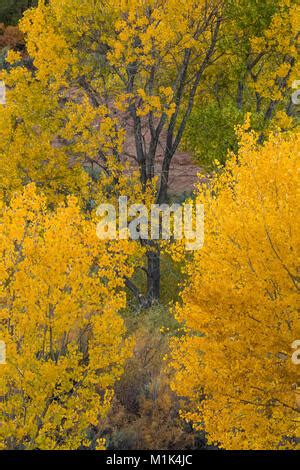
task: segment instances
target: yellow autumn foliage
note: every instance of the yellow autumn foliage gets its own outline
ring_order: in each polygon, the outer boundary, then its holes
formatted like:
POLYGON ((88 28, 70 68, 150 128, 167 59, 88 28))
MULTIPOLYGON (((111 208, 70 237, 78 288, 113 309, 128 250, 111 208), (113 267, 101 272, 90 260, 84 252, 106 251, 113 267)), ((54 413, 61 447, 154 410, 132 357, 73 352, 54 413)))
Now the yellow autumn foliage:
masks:
MULTIPOLYGON (((219 88, 235 98, 237 88, 237 104, 225 106, 222 121, 242 122, 233 116, 255 107, 261 135, 250 132, 249 121, 239 130, 240 144, 238 155, 231 155, 225 170, 215 161, 218 175, 205 186, 199 186, 195 200, 205 205, 205 241, 203 250, 194 252, 185 263, 188 280, 175 314, 181 325, 171 343, 171 368, 175 371, 172 387, 180 398, 175 404, 166 382, 145 381, 145 398, 139 396, 139 429, 147 442, 166 442, 165 438, 155 440, 162 413, 169 416, 165 423, 166 435, 174 435, 170 423, 180 402, 188 401, 180 415, 197 429, 204 429, 212 443, 227 449, 281 449, 299 447, 299 371, 291 359, 293 342, 300 338, 299 295, 299 185, 299 131, 294 131, 298 119, 290 97, 299 73, 299 1, 278 0, 272 14, 269 0, 261 23, 258 4, 248 22, 239 16, 247 2, 218 0, 40 0, 37 7, 26 11, 20 25, 26 41, 27 56, 11 50, 3 59, 0 76, 6 87, 6 103, 0 111, 0 341, 6 345, 6 363, 0 366, 0 449, 104 449, 103 427, 115 390, 133 346, 119 313, 126 305, 124 283, 129 288, 134 274, 139 284, 141 270, 147 275, 148 304, 133 282, 133 294, 144 308, 161 299, 152 286, 160 282, 160 257, 164 249, 182 260, 184 243, 161 243, 152 249, 157 261, 144 267, 143 257, 153 254, 147 245, 121 240, 106 242, 97 239, 95 212, 98 202, 115 204, 120 195, 128 197, 128 203, 166 202, 170 185, 169 174, 195 105, 218 104, 217 121, 208 112, 195 124, 209 127, 201 146, 207 153, 208 141, 233 149, 227 126, 218 138, 215 134, 223 98, 219 88), (150 413, 149 391, 154 393, 155 413, 150 413), (157 390, 168 391, 156 402, 157 390)), ((143 364, 154 359, 155 370, 165 351, 152 355, 150 331, 143 364)), ((129 375, 126 398, 137 395, 129 375)), ((133 360, 132 378, 141 373, 133 360)))
POLYGON ((254 67, 254 75, 256 78, 252 84, 252 88, 264 98, 268 98, 275 102, 283 99, 285 89, 287 85, 291 86, 293 82, 299 75, 299 27, 300 7, 299 2, 291 0, 280 0, 278 11, 274 15, 269 26, 261 37, 254 37, 250 39, 252 52, 263 56, 263 60, 254 67))
POLYGON ((118 312, 126 303, 123 287, 125 275, 131 276, 132 268, 128 260, 134 247, 125 242, 109 245, 97 239, 95 223, 82 215, 76 198, 71 197, 54 212, 48 211, 46 198, 38 194, 35 186, 31 184, 14 196, 9 206, 2 208, 0 227, 0 339, 6 343, 6 365, 1 365, 0 386, 0 449, 70 449, 104 447, 101 438, 101 419, 107 414, 113 394, 113 385, 122 376, 125 359, 131 354, 131 340, 126 338, 125 326, 118 312))
POLYGON ((292 343, 300 337, 299 294, 299 172, 300 141, 299 131, 289 135, 274 135, 262 146, 257 146, 257 136, 247 128, 239 131, 241 140, 238 156, 232 156, 224 171, 212 181, 210 188, 199 188, 196 201, 205 205, 205 240, 203 249, 194 253, 191 261, 187 263, 188 282, 176 311, 176 318, 185 325, 185 334, 172 342, 172 366, 175 370, 174 389, 178 395, 189 397, 188 411, 182 411, 183 417, 194 424, 196 428, 206 428, 210 441, 226 449, 285 449, 299 446, 299 402, 297 398, 299 391, 299 367, 292 362, 292 343))

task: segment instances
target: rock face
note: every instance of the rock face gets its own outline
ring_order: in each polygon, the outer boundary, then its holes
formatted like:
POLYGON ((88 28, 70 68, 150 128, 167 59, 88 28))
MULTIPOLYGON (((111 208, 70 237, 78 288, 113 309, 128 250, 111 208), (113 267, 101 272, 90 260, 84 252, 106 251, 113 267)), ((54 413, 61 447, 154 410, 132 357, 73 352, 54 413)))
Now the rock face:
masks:
MULTIPOLYGON (((204 170, 200 167, 195 165, 193 162, 190 154, 182 152, 177 152, 174 156, 170 167, 168 192, 171 196, 191 193, 194 191, 196 183, 200 181, 207 183, 208 179, 204 170)), ((156 157, 155 170, 155 175, 159 176, 162 170, 163 152, 159 152, 156 157)), ((135 167, 138 168, 136 161, 132 158, 125 157, 125 161, 130 161, 131 168, 135 167)))
MULTIPOLYGON (((203 169, 195 165, 192 160, 191 156, 187 153, 178 152, 174 156, 171 165, 170 169, 169 188, 169 194, 175 194, 190 193, 194 191, 195 185, 199 180, 205 182, 208 180, 203 169)), ((160 164, 157 169, 158 173, 161 170, 162 156, 158 156, 158 161, 160 164)))

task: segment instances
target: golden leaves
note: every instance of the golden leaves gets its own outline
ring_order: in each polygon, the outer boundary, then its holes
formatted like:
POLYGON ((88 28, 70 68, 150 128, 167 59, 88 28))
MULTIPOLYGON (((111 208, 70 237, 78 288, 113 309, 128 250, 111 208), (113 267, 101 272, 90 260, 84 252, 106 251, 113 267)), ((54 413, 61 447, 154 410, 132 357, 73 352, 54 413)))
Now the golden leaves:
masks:
POLYGON ((199 187, 197 200, 205 206, 206 237, 203 250, 195 253, 192 261, 188 263, 189 282, 183 293, 183 306, 177 308, 177 318, 186 325, 187 334, 172 343, 175 373, 174 388, 180 396, 185 395, 191 399, 190 412, 186 417, 197 426, 202 422, 212 441, 227 449, 264 449, 289 448, 296 445, 298 411, 295 402, 294 384, 299 380, 299 374, 291 360, 291 345, 294 339, 299 337, 299 268, 295 254, 299 251, 299 200, 295 198, 299 187, 299 133, 287 135, 271 135, 262 147, 257 146, 257 135, 249 131, 249 121, 239 133, 241 141, 238 159, 233 156, 222 173, 212 181, 212 186, 209 190, 199 187))

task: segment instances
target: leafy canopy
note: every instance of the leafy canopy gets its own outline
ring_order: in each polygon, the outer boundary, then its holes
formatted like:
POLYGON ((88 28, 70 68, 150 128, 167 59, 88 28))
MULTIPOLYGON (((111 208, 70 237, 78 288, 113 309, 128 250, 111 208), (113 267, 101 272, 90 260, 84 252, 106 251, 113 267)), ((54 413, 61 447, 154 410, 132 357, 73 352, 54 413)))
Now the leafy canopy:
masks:
POLYGON ((0 229, 0 335, 6 346, 7 364, 1 365, 0 388, 0 410, 1 414, 0 439, 2 449, 77 449, 81 446, 88 448, 103 448, 101 421, 108 411, 113 395, 113 386, 123 373, 124 360, 131 354, 131 341, 125 338, 125 325, 117 312, 126 305, 123 276, 132 274, 132 265, 127 262, 134 246, 124 242, 108 246, 97 238, 94 222, 85 218, 82 214, 76 198, 71 197, 55 211, 48 211, 46 198, 38 194, 34 185, 30 183, 22 192, 15 195, 9 206, 2 207, 0 229))
POLYGON ((211 441, 226 449, 271 449, 295 447, 299 423, 299 408, 296 395, 299 379, 298 367, 292 363, 292 343, 300 336, 298 303, 299 289, 299 268, 296 257, 299 247, 299 201, 296 196, 299 186, 299 132, 289 135, 274 135, 262 146, 257 145, 257 134, 249 132, 240 132, 241 142, 237 157, 233 155, 222 174, 212 182, 212 188, 199 189, 196 201, 205 205, 206 236, 203 250, 195 253, 186 268, 189 279, 182 295, 183 304, 176 309, 176 318, 185 325, 185 333, 181 339, 172 341, 172 353, 175 376, 173 387, 179 396, 187 396, 190 400, 184 417, 198 428, 205 427, 211 441))

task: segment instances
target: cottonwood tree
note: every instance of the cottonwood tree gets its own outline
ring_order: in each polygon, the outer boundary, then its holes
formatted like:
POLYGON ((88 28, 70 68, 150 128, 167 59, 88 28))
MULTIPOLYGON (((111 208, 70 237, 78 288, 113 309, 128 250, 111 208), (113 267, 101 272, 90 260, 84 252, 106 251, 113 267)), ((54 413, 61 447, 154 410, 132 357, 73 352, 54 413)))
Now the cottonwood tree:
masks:
POLYGON ((257 146, 257 133, 246 132, 242 137, 238 159, 233 155, 222 175, 213 182, 211 190, 200 190, 197 199, 206 205, 206 238, 204 248, 195 254, 187 266, 188 282, 182 296, 183 304, 176 309, 176 318, 184 324, 184 335, 172 342, 173 367, 175 371, 173 387, 180 397, 189 397, 188 404, 182 415, 198 429, 205 428, 212 442, 226 449, 286 449, 300 446, 297 437, 299 418, 299 366, 292 362, 292 344, 300 334, 297 304, 299 295, 299 264, 295 255, 299 248, 299 231, 298 204, 295 198, 298 185, 299 131, 292 135, 274 135, 261 147, 257 146))
POLYGON ((0 365, 0 449, 92 449, 104 447, 101 423, 110 407, 114 384, 122 376, 125 359, 131 354, 132 342, 126 336, 125 324, 117 312, 126 305, 123 277, 131 276, 132 268, 126 261, 134 245, 122 241, 108 248, 105 242, 100 242, 96 236, 94 222, 83 216, 77 200, 71 197, 55 211, 49 211, 46 198, 38 193, 35 185, 31 184, 13 197, 10 204, 1 208, 0 240, 0 336, 6 347, 6 364, 0 365))
MULTIPOLYGON (((130 154, 139 170, 139 182, 142 194, 155 185, 155 176, 159 176, 155 196, 153 190, 153 202, 166 203, 171 161, 180 144, 200 84, 207 70, 219 57, 218 44, 220 39, 223 19, 223 1, 150 0, 146 1, 136 0, 129 2, 121 0, 96 1, 53 0, 47 3, 40 0, 38 8, 27 12, 21 26, 27 37, 27 48, 36 68, 26 80, 34 82, 34 87, 47 87, 45 99, 53 99, 57 106, 55 113, 49 112, 46 117, 54 122, 52 130, 47 125, 44 132, 61 137, 64 155, 77 162, 79 156, 98 168, 102 175, 110 174, 115 193, 120 189, 119 182, 124 172, 124 131, 134 133, 134 151, 130 154), (100 114, 102 137, 105 141, 99 146, 99 129, 95 123, 100 114), (161 168, 156 172, 157 156, 161 147, 163 152, 161 168), (58 105, 64 115, 59 123, 58 105), (72 92, 78 99, 71 99, 72 92)), ((160 290, 160 262, 159 247, 150 242, 151 246, 147 253, 148 265, 146 270, 148 282, 146 305, 159 298, 160 290)), ((38 140, 37 127, 32 128, 38 140)), ((39 168, 46 169, 42 163, 39 168)))

